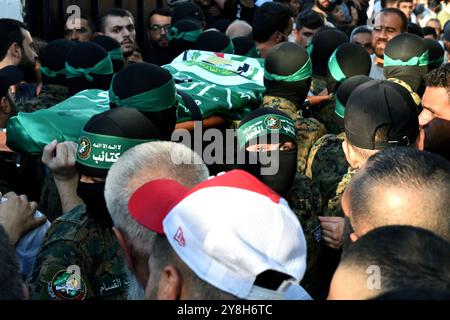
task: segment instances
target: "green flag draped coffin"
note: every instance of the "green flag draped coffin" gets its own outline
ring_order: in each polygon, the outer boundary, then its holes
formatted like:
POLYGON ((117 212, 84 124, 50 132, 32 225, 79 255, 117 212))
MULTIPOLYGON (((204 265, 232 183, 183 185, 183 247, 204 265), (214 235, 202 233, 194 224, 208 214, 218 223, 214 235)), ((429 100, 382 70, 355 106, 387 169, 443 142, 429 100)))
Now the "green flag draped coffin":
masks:
MULTIPOLYGON (((171 64, 164 66, 172 75, 177 83, 177 89, 185 92, 194 99, 200 110, 203 119, 215 114, 220 115, 229 120, 240 120, 244 117, 253 109, 258 108, 265 90, 263 81, 264 77, 264 67, 263 60, 228 54, 189 50, 177 57, 171 64)), ((192 120, 192 114, 186 106, 184 101, 179 97, 178 123, 192 120)))
POLYGON ((10 119, 7 125, 7 145, 14 151, 37 155, 42 153, 44 147, 56 138, 59 142, 70 141, 77 142, 82 129, 92 116, 103 112, 109 110, 109 99, 107 91, 93 89, 83 91, 50 108, 37 111, 33 113, 19 113, 19 115, 10 119))
MULTIPOLYGON (((244 117, 253 109, 259 106, 265 90, 263 82, 264 70, 262 60, 234 55, 199 51, 187 51, 175 59, 172 64, 164 66, 174 77, 178 83, 176 88, 185 92, 193 98, 198 106, 203 119, 216 114, 220 115, 229 120, 240 120, 244 117)), ((70 141, 77 142, 82 129, 91 117, 99 113, 109 110, 109 98, 108 91, 96 90, 85 90, 50 108, 37 111, 33 113, 21 113, 17 116, 10 119, 7 126, 7 144, 13 151, 37 155, 42 153, 44 147, 56 138, 59 142, 70 141)), ((192 115, 182 98, 178 96, 179 109, 178 118, 179 123, 192 120, 192 115)))

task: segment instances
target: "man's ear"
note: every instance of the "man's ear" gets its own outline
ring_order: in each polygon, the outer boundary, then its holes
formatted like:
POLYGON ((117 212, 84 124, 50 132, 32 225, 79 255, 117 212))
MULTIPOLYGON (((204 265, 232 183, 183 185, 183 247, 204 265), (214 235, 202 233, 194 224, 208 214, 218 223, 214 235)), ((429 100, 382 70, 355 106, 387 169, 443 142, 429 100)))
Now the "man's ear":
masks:
POLYGON ((424 151, 425 149, 425 132, 424 128, 420 128, 419 133, 417 137, 416 144, 416 148, 421 151, 424 151))
POLYGON ((17 42, 14 42, 10 47, 8 51, 8 53, 13 59, 14 60, 18 62, 16 63, 20 62, 20 61, 22 57, 22 49, 17 42))
POLYGON ((279 31, 277 31, 273 33, 270 37, 267 42, 271 42, 277 44, 279 43, 279 39, 281 38, 281 35, 279 31))
POLYGON ((276 41, 274 42, 278 43, 276 44, 281 43, 285 41, 285 36, 282 32, 278 31, 275 32, 276 36, 276 41))
POLYGON ((105 34, 101 32, 95 32, 94 34, 94 38, 98 36, 101 36, 105 34))
POLYGON ((176 300, 180 299, 183 285, 182 276, 179 270, 175 266, 171 265, 166 265, 162 272, 158 288, 158 292, 157 296, 158 300, 176 300))
POLYGON ((5 114, 11 114, 11 106, 6 97, 2 97, 0 100, 0 113, 5 114))
POLYGON ((112 230, 123 252, 126 259, 127 264, 130 270, 134 270, 135 268, 135 260, 133 255, 133 251, 131 243, 127 240, 124 234, 118 229, 114 227, 113 226, 112 230))
POLYGON ((353 148, 348 142, 347 140, 344 140, 343 144, 342 142, 342 147, 346 157, 348 163, 352 168, 357 169, 361 167, 360 161, 359 160, 353 148))

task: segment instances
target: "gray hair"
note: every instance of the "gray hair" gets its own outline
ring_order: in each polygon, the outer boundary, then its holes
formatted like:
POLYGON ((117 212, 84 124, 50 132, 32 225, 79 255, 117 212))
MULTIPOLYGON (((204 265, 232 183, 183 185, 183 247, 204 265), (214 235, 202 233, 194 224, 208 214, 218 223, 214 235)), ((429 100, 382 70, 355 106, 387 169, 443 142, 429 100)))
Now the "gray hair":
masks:
POLYGON ((251 37, 252 35, 252 26, 245 21, 243 20, 236 20, 230 24, 226 31, 226 35, 231 39, 239 37, 251 37))
POLYGON ((184 145, 170 142, 152 142, 137 146, 129 150, 109 170, 105 188, 105 198, 107 206, 115 227, 121 230, 125 236, 133 245, 134 249, 137 253, 147 257, 153 246, 155 234, 138 223, 130 214, 128 210, 128 202, 133 193, 144 184, 157 179, 173 179, 185 186, 190 188, 209 178, 209 171, 198 155, 184 145), (186 160, 179 165, 178 159, 186 160))

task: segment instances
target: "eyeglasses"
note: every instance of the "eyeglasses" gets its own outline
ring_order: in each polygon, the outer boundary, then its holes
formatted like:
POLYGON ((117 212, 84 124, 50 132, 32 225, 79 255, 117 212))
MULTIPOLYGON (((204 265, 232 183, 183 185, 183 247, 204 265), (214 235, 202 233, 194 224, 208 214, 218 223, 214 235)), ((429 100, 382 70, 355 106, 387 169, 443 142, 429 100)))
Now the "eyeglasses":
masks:
POLYGON ((149 26, 148 29, 153 32, 157 33, 161 33, 161 32, 163 28, 166 33, 170 31, 171 25, 169 24, 163 26, 156 24, 149 26))

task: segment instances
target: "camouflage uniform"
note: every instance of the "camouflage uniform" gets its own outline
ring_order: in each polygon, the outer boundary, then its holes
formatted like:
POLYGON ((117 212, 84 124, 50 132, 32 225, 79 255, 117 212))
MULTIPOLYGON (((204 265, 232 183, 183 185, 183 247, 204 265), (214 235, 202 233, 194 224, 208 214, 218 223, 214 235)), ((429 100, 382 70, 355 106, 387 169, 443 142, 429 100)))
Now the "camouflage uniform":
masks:
POLYGON ((263 107, 269 107, 274 108, 286 113, 288 115, 295 121, 297 133, 298 157, 298 171, 303 174, 306 169, 306 164, 311 148, 319 138, 326 134, 326 130, 323 124, 312 118, 305 118, 300 114, 298 113, 296 105, 292 102, 286 99, 280 97, 266 96, 263 102, 263 107))
MULTIPOLYGON (((329 134, 324 136, 318 140, 312 148, 308 160, 306 172, 306 175, 311 179, 314 186, 320 193, 322 207, 320 211, 325 216, 329 216, 329 201, 337 196, 337 189, 340 182, 347 172, 349 166, 342 148, 342 144, 345 139, 345 133, 342 133, 336 136, 329 134)), ((332 209, 336 209, 334 205, 332 209)), ((330 214, 334 216, 336 214, 330 214)))
POLYGON ((328 216, 332 216, 345 217, 341 205, 341 200, 344 193, 351 180, 357 172, 357 170, 350 167, 347 173, 343 176, 336 189, 335 193, 333 197, 329 199, 327 206, 325 209, 325 213, 324 215, 328 216))
POLYGON ((314 272, 317 268, 317 260, 321 247, 320 242, 314 237, 318 235, 314 233, 320 224, 318 218, 318 209, 320 206, 319 202, 320 198, 313 187, 310 179, 302 174, 297 174, 294 181, 293 186, 286 198, 291 208, 298 218, 302 226, 307 244, 307 270, 302 282, 302 285, 313 297, 317 295, 316 289, 318 285, 319 277, 318 279, 319 274, 314 272))
POLYGON ((327 82, 326 77, 321 76, 312 74, 312 81, 310 89, 310 93, 311 92, 313 96, 317 96, 321 93, 326 89, 327 89, 327 82))
MULTIPOLYGON (((311 149, 306 171, 306 176, 313 179, 311 187, 319 198, 316 202, 320 208, 317 209, 318 215, 325 216, 344 216, 341 206, 341 199, 343 194, 351 179, 355 173, 354 169, 349 168, 342 146, 345 136, 345 132, 337 135, 328 134, 320 138, 311 149)), ((315 264, 306 275, 314 284, 310 292, 316 299, 325 299, 327 295, 332 277, 340 261, 341 251, 332 249, 322 244, 319 248, 312 251, 307 251, 309 255, 314 254, 313 258, 308 257, 308 259, 314 259, 315 264)))
POLYGON ((28 282, 31 298, 36 300, 61 299, 81 300, 86 299, 125 300, 127 296, 127 288, 128 284, 125 272, 125 262, 123 256, 118 252, 119 246, 110 228, 101 228, 86 212, 85 205, 77 207, 54 222, 48 232, 36 261, 28 282), (67 281, 72 273, 66 272, 78 268, 78 280, 74 282, 67 281), (71 283, 79 284, 78 290, 70 290, 71 283), (68 297, 70 291, 72 295, 68 297))
POLYGON ((342 131, 343 127, 343 121, 340 121, 341 123, 337 119, 338 116, 335 113, 335 96, 330 100, 322 102, 319 106, 312 108, 312 113, 313 117, 323 124, 326 128, 327 132, 331 134, 337 134, 342 131))
POLYGON ((18 112, 23 112, 28 113, 43 109, 47 109, 65 100, 69 97, 69 92, 67 87, 56 85, 44 85, 39 96, 26 101, 16 103, 16 107, 18 112))

